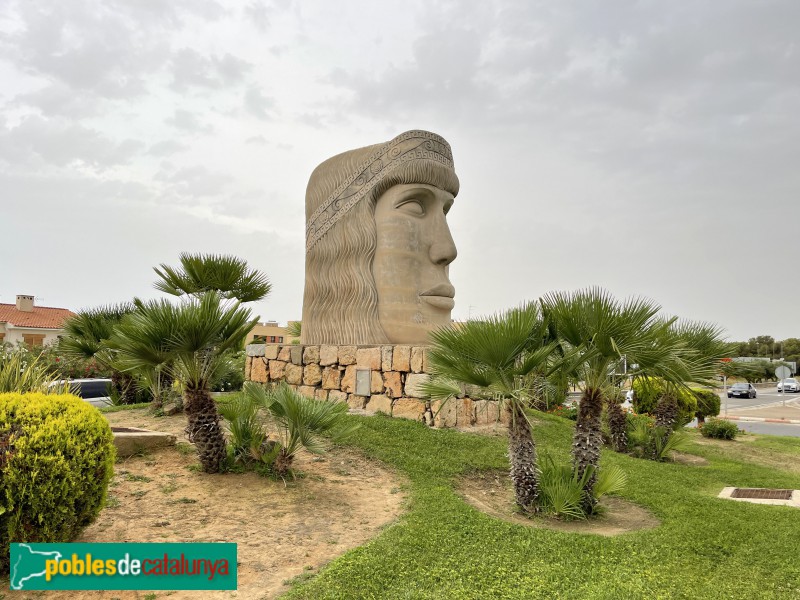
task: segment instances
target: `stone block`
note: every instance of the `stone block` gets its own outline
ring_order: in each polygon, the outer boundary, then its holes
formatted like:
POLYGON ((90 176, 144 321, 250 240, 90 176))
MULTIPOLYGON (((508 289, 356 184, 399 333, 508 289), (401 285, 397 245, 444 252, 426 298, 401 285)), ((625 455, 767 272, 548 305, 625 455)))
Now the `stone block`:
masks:
POLYGON ((386 371, 392 371, 392 363, 393 347, 388 345, 381 347, 381 370, 385 372, 386 371))
POLYGON ((281 346, 278 352, 277 360, 283 361, 288 363, 291 358, 291 352, 292 346, 281 346))
POLYGON ((356 364, 356 356, 357 346, 339 346, 338 350, 339 358, 339 364, 344 366, 356 364))
POLYGON ((176 441, 176 436, 167 433, 134 428, 129 428, 131 431, 118 432, 114 432, 113 437, 113 442, 116 448, 118 457, 128 457, 136 454, 174 445, 176 441))
POLYGON ((295 345, 290 348, 290 362, 295 365, 303 365, 303 347, 299 345, 295 345))
POLYGON ((315 399, 322 401, 327 401, 328 399, 329 390, 318 388, 316 388, 315 393, 314 395, 315 399))
POLYGON ((388 396, 382 395, 371 395, 365 407, 368 412, 372 413, 381 412, 391 416, 392 410, 392 400, 388 396))
POLYGON ((401 373, 395 371, 383 372, 383 381, 386 394, 393 398, 397 398, 403 396, 401 373))
POLYGON ((299 365, 288 363, 285 368, 285 381, 289 384, 293 385, 297 385, 301 384, 303 376, 303 367, 299 365))
POLYGON ((493 424, 500 421, 499 407, 499 403, 494 401, 480 400, 473 400, 474 412, 475 412, 476 424, 481 425, 493 424))
POLYGON ((344 392, 337 390, 329 390, 327 400, 330 402, 342 402, 346 403, 348 398, 348 394, 344 392))
POLYGON ((287 363, 283 361, 277 360, 269 360, 269 375, 271 380, 275 381, 284 379, 285 375, 285 368, 287 363))
POLYGON ((273 360, 277 359, 278 354, 279 346, 274 344, 264 345, 265 350, 264 353, 264 357, 268 360, 273 360))
POLYGON ((358 367, 379 371, 381 370, 381 351, 380 347, 373 347, 371 348, 358 348, 356 354, 356 363, 358 367))
POLYGON ((344 375, 341 380, 341 391, 349 393, 355 393, 356 376, 356 372, 357 368, 356 365, 348 365, 345 369, 344 375))
POLYGON ((421 374, 407 374, 405 381, 405 396, 418 397, 424 397, 425 395, 420 388, 420 385, 428 381, 428 375, 420 373, 421 374))
POLYGON ((263 358, 259 357, 254 357, 252 363, 250 376, 252 381, 262 383, 266 383, 268 379, 267 376, 267 370, 265 362, 263 358))
POLYGON ((253 357, 247 356, 245 359, 245 363, 244 380, 249 382, 251 373, 253 357))
POLYGON ((339 390, 341 386, 341 370, 336 366, 331 367, 325 367, 322 372, 322 388, 329 390, 339 390))
POLYGON ((302 385, 298 387, 298 393, 303 396, 310 398, 314 398, 317 387, 302 385))
POLYGON ((430 347, 423 347, 422 352, 422 372, 429 373, 429 359, 430 347))
POLYGON ((370 390, 372 394, 382 394, 384 391, 384 385, 383 378, 380 371, 371 371, 370 390))
POLYGON ((411 347, 409 346, 398 345, 393 348, 393 352, 392 369, 393 371, 406 372, 410 371, 410 359, 411 347))
POLYGON ((394 401, 393 405, 392 416, 395 417, 421 421, 425 410, 425 402, 415 398, 399 398, 394 401))
POLYGON ((320 355, 320 346, 306 346, 303 350, 303 364, 310 365, 308 364, 319 363, 320 355))
POLYGON ((304 385, 312 386, 316 386, 320 384, 322 380, 322 371, 320 366, 315 363, 308 364, 304 367, 303 380, 304 385))
POLYGON ((347 394, 347 402, 351 409, 363 409, 367 400, 369 399, 368 397, 360 396, 353 394, 347 394))
POLYGON ((251 344, 246 346, 246 352, 247 356, 252 357, 259 357, 264 356, 264 351, 265 347, 264 344, 251 344))
POLYGON ((476 424, 476 414, 473 402, 470 398, 462 398, 460 399, 453 399, 449 400, 456 406, 456 422, 457 426, 471 426, 476 424))
POLYGON ((320 366, 327 366, 337 364, 339 355, 338 346, 324 345, 320 347, 319 360, 320 366))
POLYGON ((423 370, 423 347, 412 347, 410 355, 410 368, 411 372, 416 373, 421 373, 423 370))
POLYGON ((455 427, 457 424, 457 408, 454 401, 450 400, 446 401, 437 400, 435 401, 431 401, 431 409, 434 421, 434 426, 440 428, 455 427))

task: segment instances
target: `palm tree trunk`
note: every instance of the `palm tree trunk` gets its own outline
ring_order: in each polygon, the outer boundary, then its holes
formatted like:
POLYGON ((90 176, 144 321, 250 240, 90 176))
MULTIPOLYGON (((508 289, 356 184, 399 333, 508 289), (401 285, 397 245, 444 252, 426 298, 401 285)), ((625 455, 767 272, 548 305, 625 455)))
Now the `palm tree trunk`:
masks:
POLYGON ((599 389, 587 388, 580 399, 578 414, 573 440, 572 455, 573 466, 579 478, 583 478, 585 472, 591 468, 591 474, 586 480, 584 487, 586 494, 583 504, 587 513, 592 513, 595 502, 593 493, 600 457, 602 442, 601 418, 603 402, 602 395, 599 389))
POLYGON ((221 472, 226 456, 225 439, 219 423, 220 419, 216 406, 209 390, 204 388, 194 389, 187 387, 185 391, 185 411, 187 415, 188 423, 186 430, 189 440, 195 444, 197 449, 199 458, 204 472, 211 473, 221 472))
POLYGON ((626 452, 628 448, 627 437, 627 418, 626 414, 622 409, 619 403, 612 400, 608 402, 608 413, 609 427, 611 435, 611 442, 613 447, 616 452, 626 452))
POLYGON ((534 513, 538 511, 538 494, 539 496, 537 465, 537 457, 535 445, 531 435, 530 425, 519 402, 511 401, 508 405, 509 417, 509 454, 511 465, 510 475, 513 482, 516 502, 521 509, 528 513, 534 513))

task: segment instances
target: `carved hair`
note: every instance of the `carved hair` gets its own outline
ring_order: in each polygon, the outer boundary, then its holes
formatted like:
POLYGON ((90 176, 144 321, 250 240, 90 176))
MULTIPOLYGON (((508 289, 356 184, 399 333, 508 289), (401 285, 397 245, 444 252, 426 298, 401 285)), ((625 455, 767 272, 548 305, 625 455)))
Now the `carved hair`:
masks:
POLYGON ((376 245, 374 210, 378 198, 393 185, 420 183, 432 185, 456 195, 460 185, 453 169, 449 145, 440 137, 427 132, 413 131, 400 135, 388 143, 353 150, 333 157, 320 164, 311 175, 306 194, 307 241, 305 283, 302 323, 302 344, 356 345, 389 343, 388 339, 379 321, 377 306, 378 298, 372 271, 372 266, 376 245))

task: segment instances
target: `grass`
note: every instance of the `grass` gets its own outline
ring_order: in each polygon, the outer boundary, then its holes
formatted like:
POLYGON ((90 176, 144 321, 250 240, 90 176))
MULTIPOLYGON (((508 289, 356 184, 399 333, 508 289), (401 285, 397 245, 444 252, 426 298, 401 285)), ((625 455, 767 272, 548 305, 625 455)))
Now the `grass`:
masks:
MULTIPOLYGON (((473 470, 507 468, 505 439, 429 428, 403 419, 351 417, 363 425, 349 443, 399 471, 410 480, 410 500, 407 515, 371 542, 336 559, 313 578, 298 578, 285 598, 524 598, 619 599, 724 598, 795 599, 800 597, 800 564, 797 560, 800 510, 717 500, 716 495, 724 486, 800 488, 800 474, 739 459, 735 451, 745 444, 795 462, 800 449, 799 439, 763 438, 757 442, 728 442, 729 446, 692 444, 688 451, 706 456, 711 463, 704 467, 646 461, 604 451, 603 464, 617 464, 628 473, 629 483, 622 496, 650 509, 663 523, 656 529, 607 538, 523 527, 494 519, 468 506, 452 491, 455 479, 473 470)), ((534 433, 539 449, 566 461, 573 422, 540 413, 534 433)))

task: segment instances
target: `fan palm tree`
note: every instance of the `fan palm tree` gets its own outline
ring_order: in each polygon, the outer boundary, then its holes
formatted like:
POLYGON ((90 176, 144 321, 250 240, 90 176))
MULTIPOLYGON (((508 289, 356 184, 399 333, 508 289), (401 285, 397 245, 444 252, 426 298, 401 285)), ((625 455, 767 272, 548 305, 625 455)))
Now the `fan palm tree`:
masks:
POLYGON ((683 386, 686 382, 704 379, 709 373, 699 351, 690 347, 687 338, 676 334, 675 319, 666 319, 659 316, 660 306, 647 299, 635 298, 620 302, 598 287, 570 293, 555 292, 542 297, 542 312, 552 319, 562 344, 582 357, 576 364, 575 377, 582 389, 572 448, 573 468, 580 479, 588 469, 590 473, 585 482, 584 508, 588 514, 593 510, 594 496, 592 492, 596 481, 602 444, 601 415, 604 403, 616 396, 620 367, 624 359, 631 367, 627 374, 636 377, 656 377, 676 386, 683 386))
POLYGON ((192 295, 197 296, 209 291, 217 291, 223 299, 235 299, 244 303, 258 301, 266 297, 272 289, 267 276, 259 271, 250 269, 245 261, 237 257, 226 255, 181 253, 180 258, 180 267, 172 267, 162 264, 154 269, 160 279, 155 285, 156 289, 174 296, 192 295))
POLYGON ((208 291, 197 297, 193 297, 175 305, 163 300, 137 303, 137 310, 125 317, 117 327, 110 342, 117 354, 117 363, 129 371, 152 369, 160 366, 183 385, 188 438, 196 445, 203 470, 210 473, 218 472, 222 469, 226 455, 225 442, 219 423, 220 418, 211 391, 211 386, 216 377, 225 370, 232 350, 240 349, 247 334, 259 320, 251 318, 251 311, 241 306, 239 302, 224 302, 217 291, 208 291))
POLYGON ((425 392, 433 398, 446 400, 460 394, 460 385, 474 386, 475 395, 499 401, 508 414, 510 473, 514 486, 516 503, 525 513, 537 512, 539 491, 536 448, 531 433, 531 425, 524 410, 534 396, 546 393, 547 379, 559 367, 555 360, 557 344, 550 337, 547 326, 536 303, 530 303, 496 316, 441 328, 431 334, 432 345, 429 356, 431 379, 425 386, 425 392))
POLYGON ((114 329, 125 316, 135 310, 133 303, 123 303, 116 305, 109 305, 80 311, 64 323, 64 331, 58 343, 59 351, 67 357, 86 359, 93 359, 102 366, 112 371, 112 385, 120 394, 123 403, 133 402, 133 393, 136 387, 135 377, 128 373, 123 373, 116 366, 114 353, 107 344, 113 333, 114 329))

